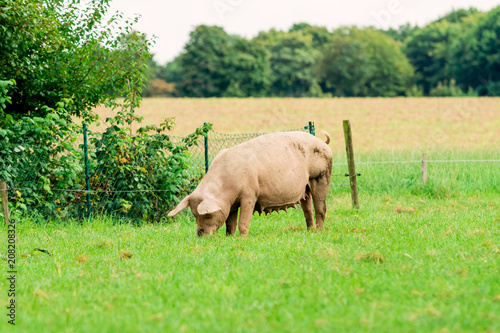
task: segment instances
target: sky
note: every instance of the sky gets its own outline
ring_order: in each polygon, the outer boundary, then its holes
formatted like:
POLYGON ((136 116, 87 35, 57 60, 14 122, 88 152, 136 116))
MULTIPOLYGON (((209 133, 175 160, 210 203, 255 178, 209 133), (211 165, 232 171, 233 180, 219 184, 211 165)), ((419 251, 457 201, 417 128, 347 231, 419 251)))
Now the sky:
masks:
POLYGON ((295 23, 305 22, 313 25, 324 26, 331 30, 345 25, 372 26, 379 28, 397 27, 403 24, 409 23, 422 26, 440 17, 454 9, 474 7, 486 11, 500 5, 500 0, 346 0, 196 0, 112 0, 110 12, 121 11, 128 19, 140 15, 140 21, 134 28, 150 36, 156 36, 153 50, 154 58, 160 65, 170 61, 180 54, 189 37, 189 33, 197 26, 202 24, 222 26, 227 33, 250 38, 262 31, 267 31, 273 28, 280 30, 287 30, 295 23))

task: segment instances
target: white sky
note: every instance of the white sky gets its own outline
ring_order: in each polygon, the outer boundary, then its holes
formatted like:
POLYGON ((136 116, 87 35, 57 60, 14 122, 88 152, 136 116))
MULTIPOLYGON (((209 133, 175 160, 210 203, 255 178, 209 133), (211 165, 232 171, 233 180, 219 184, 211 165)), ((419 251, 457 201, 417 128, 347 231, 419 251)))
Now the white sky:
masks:
POLYGON ((313 25, 325 26, 330 30, 343 25, 376 26, 381 28, 394 27, 407 23, 423 25, 440 17, 453 9, 475 7, 481 10, 489 10, 500 5, 500 0, 337 0, 192 0, 112 0, 111 11, 120 11, 130 18, 140 13, 141 17, 135 29, 144 32, 149 36, 157 36, 156 43, 153 49, 154 59, 161 64, 171 60, 181 52, 194 27, 202 24, 222 26, 226 32, 246 37, 254 37, 258 32, 272 29, 287 30, 295 23, 306 22, 313 25))

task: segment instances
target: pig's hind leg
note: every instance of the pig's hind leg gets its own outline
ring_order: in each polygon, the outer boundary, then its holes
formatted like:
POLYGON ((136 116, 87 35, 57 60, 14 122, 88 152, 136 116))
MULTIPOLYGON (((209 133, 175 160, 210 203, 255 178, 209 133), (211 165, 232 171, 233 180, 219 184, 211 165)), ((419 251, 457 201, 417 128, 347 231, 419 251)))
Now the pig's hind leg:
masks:
POLYGON ((311 189, 311 193, 314 205, 315 214, 316 222, 316 227, 319 229, 323 229, 323 226, 326 214, 326 200, 329 189, 330 182, 330 178, 326 176, 319 177, 315 179, 310 180, 311 189))
POLYGON ((300 200, 300 204, 303 211, 304 216, 306 220, 307 228, 310 229, 314 227, 313 211, 312 206, 312 201, 309 184, 308 186, 307 184, 306 189, 304 194, 304 198, 300 200))

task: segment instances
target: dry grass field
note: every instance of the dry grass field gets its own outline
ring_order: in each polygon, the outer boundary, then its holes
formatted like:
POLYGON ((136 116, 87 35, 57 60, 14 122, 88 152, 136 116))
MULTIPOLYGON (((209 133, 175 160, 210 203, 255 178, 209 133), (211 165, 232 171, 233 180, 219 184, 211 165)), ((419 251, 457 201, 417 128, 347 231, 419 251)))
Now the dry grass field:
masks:
MULTIPOLYGON (((333 137, 332 149, 343 150, 342 120, 347 119, 351 120, 357 152, 393 151, 421 149, 448 150, 487 150, 500 148, 500 98, 393 98, 389 99, 375 98, 337 98, 321 99, 305 98, 297 99, 291 98, 197 99, 146 98, 137 113, 144 117, 144 124, 158 124, 164 117, 175 117, 177 126, 172 133, 176 135, 186 135, 205 122, 214 123, 214 130, 221 133, 272 132, 297 128, 304 126, 310 121, 314 121, 318 133, 322 130, 328 131, 333 137)), ((110 110, 98 108, 97 113, 103 118, 112 114, 110 110)))

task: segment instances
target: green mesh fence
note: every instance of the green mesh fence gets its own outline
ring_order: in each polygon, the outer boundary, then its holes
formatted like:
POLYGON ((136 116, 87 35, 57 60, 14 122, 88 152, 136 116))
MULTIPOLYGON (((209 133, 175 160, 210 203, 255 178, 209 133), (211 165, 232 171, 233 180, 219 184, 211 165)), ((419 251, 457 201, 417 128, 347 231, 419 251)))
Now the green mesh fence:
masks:
MULTIPOLYGON (((105 214, 146 221, 158 221, 170 210, 175 199, 193 190, 201 179, 207 168, 218 152, 257 137, 266 133, 223 134, 211 131, 194 145, 186 149, 183 176, 189 181, 180 188, 171 188, 169 181, 174 175, 167 173, 149 172, 165 167, 155 163, 170 158, 168 151, 162 149, 146 151, 134 143, 135 136, 128 136, 128 150, 123 155, 112 149, 119 149, 119 144, 104 146, 100 133, 87 133, 82 129, 82 143, 75 143, 73 149, 61 150, 50 159, 43 158, 37 153, 41 147, 31 147, 20 142, 6 150, 15 154, 16 167, 23 172, 11 173, 6 176, 11 210, 21 213, 25 212, 43 217, 65 219, 69 218, 84 219, 96 214, 105 214), (137 179, 130 179, 130 174, 136 175, 137 179)), ((150 146, 154 148, 155 144, 169 142, 174 146, 182 146, 184 137, 151 135, 150 146)), ((308 125, 291 131, 301 131, 314 133, 314 123, 308 125)), ((9 165, 0 165, 0 169, 9 171, 9 165)), ((45 147, 50 151, 51 147, 45 147)))
MULTIPOLYGON (((204 154, 203 161, 206 171, 215 157, 221 150, 229 148, 250 140, 267 133, 254 133, 232 134, 224 134, 213 131, 210 131, 205 141, 205 146, 203 150, 204 154)), ((314 135, 314 125, 311 121, 308 125, 300 128, 289 130, 287 131, 301 131, 308 132, 314 135)), ((201 154, 196 154, 193 156, 199 157, 201 154)), ((193 161, 197 161, 194 158, 193 161)))
POLYGON ((61 218, 72 217, 80 218, 85 216, 87 209, 85 203, 86 197, 82 180, 82 175, 84 167, 83 158, 83 151, 77 150, 69 152, 64 149, 49 158, 40 153, 41 148, 46 151, 56 150, 56 147, 43 147, 43 145, 31 145, 24 142, 18 142, 4 146, 4 151, 8 151, 13 155, 14 165, 0 165, 3 180, 6 179, 9 197, 10 210, 28 213, 46 217, 57 216, 61 218))

